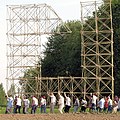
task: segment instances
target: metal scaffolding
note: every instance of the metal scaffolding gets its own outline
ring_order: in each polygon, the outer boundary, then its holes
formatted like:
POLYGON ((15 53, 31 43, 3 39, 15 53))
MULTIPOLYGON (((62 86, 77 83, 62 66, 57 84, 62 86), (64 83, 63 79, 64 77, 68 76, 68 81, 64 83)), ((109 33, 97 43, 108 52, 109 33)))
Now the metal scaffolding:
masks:
POLYGON ((82 66, 82 78, 84 81, 84 96, 88 95, 90 93, 97 92, 99 96, 100 95, 111 95, 113 99, 114 93, 114 85, 113 66, 113 36, 112 19, 111 0, 107 0, 103 2, 95 2, 97 1, 91 2, 82 2, 81 5, 81 14, 82 28, 81 32, 82 42, 82 50, 81 54, 82 60, 81 62, 82 66))
POLYGON ((15 94, 22 94, 26 91, 24 91, 25 84, 28 84, 28 79, 24 76, 26 72, 30 70, 30 69, 39 68, 40 70, 39 76, 35 79, 32 75, 30 79, 31 81, 29 85, 28 85, 31 89, 32 93, 30 94, 36 94, 41 93, 41 63, 39 65, 38 62, 41 62, 41 57, 42 57, 41 50, 41 36, 46 34, 61 33, 67 33, 71 32, 69 28, 65 25, 64 25, 62 20, 52 8, 46 4, 30 4, 28 5, 8 5, 7 8, 7 78, 6 76, 7 82, 7 91, 10 90, 11 86, 15 86, 15 92, 12 88, 10 93, 15 94), (32 88, 31 84, 33 84, 36 82, 37 87, 36 85, 34 90, 34 88, 32 88), (60 31, 59 27, 63 27, 65 31, 60 31), (22 85, 21 87, 21 83, 24 83, 24 86, 22 85))

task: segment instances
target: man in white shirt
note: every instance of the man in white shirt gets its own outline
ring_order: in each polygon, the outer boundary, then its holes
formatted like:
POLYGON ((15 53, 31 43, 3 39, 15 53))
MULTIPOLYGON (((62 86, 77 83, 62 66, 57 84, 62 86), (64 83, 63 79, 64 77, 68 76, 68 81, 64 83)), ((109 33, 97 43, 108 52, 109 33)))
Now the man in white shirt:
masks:
POLYGON ((50 113, 54 113, 54 109, 56 102, 56 98, 52 92, 49 94, 48 92, 48 96, 49 95, 51 99, 50 104, 50 113))
POLYGON ((86 112, 87 102, 84 98, 81 98, 81 112, 86 112))
POLYGON ((32 108, 31 113, 34 114, 36 113, 36 111, 38 104, 38 100, 34 95, 32 98, 32 108))
POLYGON ((96 110, 96 106, 98 97, 95 95, 97 94, 93 94, 92 99, 92 111, 96 110))
POLYGON ((64 108, 65 113, 69 113, 69 112, 71 105, 71 100, 68 93, 68 95, 65 94, 67 93, 64 93, 65 99, 66 99, 65 110, 64 108))
POLYGON ((112 112, 112 108, 113 102, 111 98, 110 97, 109 95, 108 97, 108 112, 112 112))
POLYGON ((42 114, 43 112, 46 113, 46 101, 45 96, 42 96, 41 99, 40 103, 41 109, 40 110, 42 114))
POLYGON ((62 111, 64 107, 64 98, 60 93, 59 91, 58 93, 59 97, 58 104, 58 110, 59 110, 62 115, 63 113, 63 111, 62 111))
POLYGON ((104 106, 105 100, 103 96, 98 103, 99 111, 102 112, 104 108, 104 106))

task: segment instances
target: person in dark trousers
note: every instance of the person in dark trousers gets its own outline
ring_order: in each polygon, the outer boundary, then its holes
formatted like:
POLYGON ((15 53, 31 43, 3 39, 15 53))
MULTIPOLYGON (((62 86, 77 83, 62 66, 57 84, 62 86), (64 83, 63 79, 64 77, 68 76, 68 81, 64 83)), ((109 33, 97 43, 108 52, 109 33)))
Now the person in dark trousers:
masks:
POLYGON ((84 98, 81 98, 81 108, 80 112, 86 112, 87 102, 84 98))
POLYGON ((68 95, 65 94, 67 93, 64 93, 65 99, 66 101, 64 111, 65 113, 69 113, 69 112, 71 105, 71 100, 68 93, 68 95))

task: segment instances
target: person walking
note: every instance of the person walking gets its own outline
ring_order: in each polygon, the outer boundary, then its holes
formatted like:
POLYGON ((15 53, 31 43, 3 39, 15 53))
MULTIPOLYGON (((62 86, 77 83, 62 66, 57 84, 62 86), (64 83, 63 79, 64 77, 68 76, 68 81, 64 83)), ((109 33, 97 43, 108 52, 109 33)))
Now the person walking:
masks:
POLYGON ((26 97, 28 96, 23 96, 23 113, 26 114, 28 113, 28 110, 30 102, 28 98, 26 97))
POLYGON ((65 94, 67 93, 64 93, 65 99, 66 100, 64 112, 66 113, 70 113, 69 112, 71 105, 71 100, 68 93, 68 95, 65 94))
POLYGON ((79 100, 77 96, 75 96, 74 107, 74 113, 77 113, 78 109, 80 105, 80 104, 79 100))
POLYGON ((92 110, 93 112, 96 111, 96 106, 97 108, 96 104, 97 106, 97 100, 98 98, 95 92, 92 96, 92 110))
POLYGON ((84 98, 81 98, 81 112, 86 112, 87 102, 84 98))
POLYGON ((104 100, 105 98, 104 108, 104 112, 107 112, 108 110, 108 97, 105 96, 104 100))
POLYGON ((46 113, 46 100, 45 96, 43 96, 41 97, 40 106, 40 112, 42 113, 46 113))
POLYGON ((98 112, 103 112, 105 101, 104 97, 102 97, 98 102, 98 110, 99 108, 98 112))
POLYGON ((4 96, 7 98, 7 102, 6 113, 5 111, 6 115, 8 113, 12 113, 13 101, 12 95, 8 95, 10 96, 4 96))
POLYGON ((35 114, 38 106, 38 99, 34 96, 32 96, 32 105, 31 114, 35 114))
POLYGON ((109 95, 108 98, 108 112, 112 113, 113 102, 111 98, 110 97, 109 95))
POLYGON ((59 91, 58 93, 59 97, 58 104, 58 109, 61 114, 63 114, 64 102, 64 98, 60 93, 59 91))
POLYGON ((20 96, 17 97, 16 106, 16 113, 20 113, 22 101, 20 97, 20 96))
POLYGON ((56 98, 54 94, 53 93, 52 91, 49 95, 49 92, 48 94, 51 100, 50 101, 50 113, 54 113, 54 109, 56 102, 56 98))

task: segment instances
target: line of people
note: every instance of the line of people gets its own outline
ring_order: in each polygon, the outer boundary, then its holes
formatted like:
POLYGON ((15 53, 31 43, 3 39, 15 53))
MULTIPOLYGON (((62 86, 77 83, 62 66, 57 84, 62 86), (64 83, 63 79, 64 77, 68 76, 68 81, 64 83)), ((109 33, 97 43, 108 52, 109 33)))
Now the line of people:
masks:
MULTIPOLYGON (((93 93, 95 94, 90 94, 88 101, 87 99, 86 101, 83 97, 79 99, 79 98, 75 96, 73 100, 73 111, 74 113, 81 112, 86 112, 87 107, 88 109, 88 111, 91 112, 106 112, 110 113, 120 111, 120 97, 119 99, 116 95, 114 100, 111 99, 110 96, 105 97, 103 96, 100 98, 98 98, 97 94, 93 93)), ((42 113, 46 113, 46 108, 48 101, 47 103, 46 98, 47 97, 43 96, 39 99, 38 99, 34 96, 32 96, 31 101, 24 95, 21 99, 20 96, 15 96, 15 99, 13 99, 11 95, 10 96, 6 96, 7 100, 7 105, 5 114, 6 113, 21 113, 21 105, 23 109, 23 113, 26 114, 30 113, 28 110, 31 106, 31 110, 31 114, 35 114, 38 107, 40 107, 40 112, 42 113)), ((58 95, 57 99, 56 96, 52 93, 54 92, 48 92, 47 94, 50 98, 50 102, 49 107, 50 105, 50 113, 54 113, 54 109, 57 104, 58 106, 58 110, 61 114, 65 113, 69 113, 72 103, 72 101, 70 95, 65 93, 63 95, 59 92, 58 91, 58 95)))

